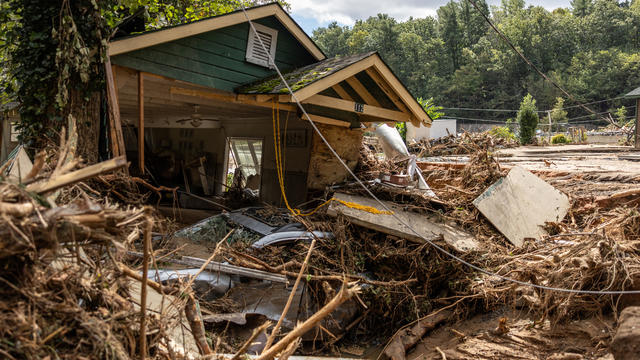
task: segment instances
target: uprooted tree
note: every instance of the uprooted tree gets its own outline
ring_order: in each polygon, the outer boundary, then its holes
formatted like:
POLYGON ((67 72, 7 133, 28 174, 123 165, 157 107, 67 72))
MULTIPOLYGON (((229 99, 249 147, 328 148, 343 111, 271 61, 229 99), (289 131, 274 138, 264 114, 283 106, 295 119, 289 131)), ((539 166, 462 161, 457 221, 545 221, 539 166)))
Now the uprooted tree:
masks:
MULTIPOLYGON (((5 0, 0 3, 0 63, 3 70, 0 74, 0 101, 14 100, 20 103, 20 120, 18 127, 21 142, 33 151, 43 148, 49 143, 58 141, 59 131, 72 116, 76 120, 79 134, 78 152, 88 163, 99 161, 99 153, 106 154, 108 150, 103 142, 106 123, 102 114, 104 106, 104 63, 107 57, 107 43, 119 26, 132 18, 144 17, 144 30, 188 22, 238 9, 241 3, 247 7, 268 1, 262 0, 224 0, 202 1, 176 0, 55 0, 49 1, 5 0)), ((287 2, 279 1, 287 9, 287 2)))

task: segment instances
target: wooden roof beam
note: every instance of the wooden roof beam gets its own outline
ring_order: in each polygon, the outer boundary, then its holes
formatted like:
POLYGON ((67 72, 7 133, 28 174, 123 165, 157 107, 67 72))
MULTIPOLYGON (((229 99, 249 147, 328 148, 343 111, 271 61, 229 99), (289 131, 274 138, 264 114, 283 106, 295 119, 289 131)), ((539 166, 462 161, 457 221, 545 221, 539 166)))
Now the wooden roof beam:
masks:
MULTIPOLYGON (((431 124, 432 121, 418 102, 412 96, 401 82, 397 79, 393 73, 379 57, 374 63, 374 67, 384 78, 388 80, 390 86, 402 99, 412 113, 417 119, 419 123, 427 124, 431 124)), ((413 125, 419 125, 418 123, 413 125)))
MULTIPOLYGON (((234 94, 221 94, 204 90, 192 89, 177 87, 171 87, 169 92, 173 95, 179 95, 191 97, 196 97, 238 104, 242 104, 254 106, 272 108, 272 102, 261 102, 243 97, 239 97, 234 94)), ((296 111, 296 106, 289 104, 284 104, 280 103, 278 107, 282 110, 291 111, 296 111)))
POLYGON ((354 100, 349 94, 340 84, 335 84, 337 85, 332 86, 333 89, 341 98, 345 100, 354 101, 354 100))
POLYGON ((367 104, 372 105, 379 107, 382 105, 378 102, 376 98, 372 95, 369 92, 355 76, 351 76, 345 80, 358 94, 367 104))
POLYGON ((306 103, 339 110, 352 112, 358 114, 366 115, 381 119, 381 121, 389 121, 406 122, 411 120, 411 115, 398 111, 382 108, 382 107, 365 104, 359 104, 355 102, 331 97, 320 95, 315 95, 303 101, 306 103), (360 107, 361 105, 361 109, 357 109, 360 107))
MULTIPOLYGON (((351 126, 352 125, 348 122, 327 117, 318 115, 310 114, 308 114, 309 118, 315 123, 317 123, 336 126, 343 127, 347 127, 347 128, 351 126)), ((303 116, 299 119, 306 122, 308 120, 303 116)))

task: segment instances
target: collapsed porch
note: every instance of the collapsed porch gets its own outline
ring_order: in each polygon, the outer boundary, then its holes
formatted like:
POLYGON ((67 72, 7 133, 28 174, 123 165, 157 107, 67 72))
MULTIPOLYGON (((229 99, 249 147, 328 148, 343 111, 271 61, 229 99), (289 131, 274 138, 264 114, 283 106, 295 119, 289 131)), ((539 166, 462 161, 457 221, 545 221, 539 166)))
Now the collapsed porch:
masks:
MULTIPOLYGON (((228 189, 234 170, 241 167, 247 187, 258 193, 261 201, 280 206, 282 201, 276 161, 276 142, 281 150, 284 181, 287 197, 294 204, 305 202, 309 190, 322 190, 326 186, 346 180, 347 174, 306 120, 295 102, 300 100, 311 120, 320 126, 322 133, 352 170, 357 165, 363 132, 376 122, 407 122, 428 125, 430 120, 424 111, 395 77, 375 52, 350 57, 329 59, 287 72, 285 76, 294 92, 292 97, 279 78, 272 77, 239 87, 233 93, 170 77, 165 71, 150 72, 132 68, 129 59, 114 58, 112 71, 123 131, 122 149, 113 148, 114 155, 125 155, 136 164, 134 172, 148 175, 159 185, 181 187, 188 193, 203 196, 221 195, 228 189)), ((183 202, 184 207, 193 207, 195 203, 183 202)))

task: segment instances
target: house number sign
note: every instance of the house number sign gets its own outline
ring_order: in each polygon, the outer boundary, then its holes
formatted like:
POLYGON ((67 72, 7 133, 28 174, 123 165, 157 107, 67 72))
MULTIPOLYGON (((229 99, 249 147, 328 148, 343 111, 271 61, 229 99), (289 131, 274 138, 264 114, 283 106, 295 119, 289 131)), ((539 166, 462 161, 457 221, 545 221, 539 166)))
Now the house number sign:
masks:
POLYGON ((357 103, 356 101, 355 106, 355 112, 362 113, 363 113, 364 109, 364 104, 360 103, 357 103))

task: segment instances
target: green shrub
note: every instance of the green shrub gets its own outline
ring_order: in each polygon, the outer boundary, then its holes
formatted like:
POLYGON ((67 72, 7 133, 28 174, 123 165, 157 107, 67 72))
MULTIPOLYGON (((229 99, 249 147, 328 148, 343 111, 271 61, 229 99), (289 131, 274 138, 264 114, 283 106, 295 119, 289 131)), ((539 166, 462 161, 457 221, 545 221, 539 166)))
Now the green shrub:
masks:
POLYGON ((516 136, 515 135, 510 129, 507 125, 502 127, 493 127, 489 132, 491 135, 496 137, 501 138, 508 140, 516 140, 516 136))
POLYGON ((568 137, 567 137, 563 134, 557 134, 552 137, 551 142, 553 144, 563 144, 570 143, 570 141, 568 137))
POLYGON ((532 143, 535 137, 535 131, 537 127, 539 118, 537 113, 536 102, 530 94, 527 94, 522 100, 517 117, 517 121, 520 125, 520 131, 519 135, 520 141, 523 145, 532 143))

